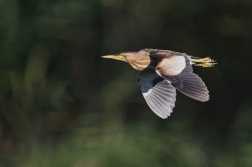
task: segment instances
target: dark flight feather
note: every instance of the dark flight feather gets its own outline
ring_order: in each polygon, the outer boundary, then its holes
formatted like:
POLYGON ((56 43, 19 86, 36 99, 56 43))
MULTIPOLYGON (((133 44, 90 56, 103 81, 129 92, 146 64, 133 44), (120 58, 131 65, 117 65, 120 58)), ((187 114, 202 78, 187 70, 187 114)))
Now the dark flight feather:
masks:
POLYGON ((172 85, 162 78, 155 73, 155 71, 142 71, 137 77, 137 81, 139 86, 140 86, 142 93, 146 101, 149 106, 153 111, 156 114, 160 117, 164 119, 168 117, 172 112, 173 107, 174 109, 176 98, 176 90, 172 85))
POLYGON ((194 73, 193 72, 190 62, 189 57, 183 54, 181 55, 177 55, 176 56, 177 52, 170 52, 170 51, 165 54, 165 51, 156 51, 149 55, 155 57, 159 60, 159 63, 157 66, 156 70, 159 75, 163 78, 169 81, 172 85, 173 86, 182 93, 196 100, 204 102, 209 100, 209 92, 205 84, 199 76, 194 73), (178 69, 178 64, 182 64, 174 61, 178 61, 177 60, 181 61, 185 61, 185 66, 180 65, 185 69, 178 69), (180 59, 176 59, 172 59, 172 57, 176 57, 180 56, 180 59), (174 69, 176 70, 171 69, 173 64, 174 64, 174 69), (176 75, 172 74, 176 74, 176 72, 181 72, 176 75), (156 56, 152 54, 157 53, 156 56), (165 63, 160 63, 160 62, 164 62, 165 60, 165 63), (167 64, 171 64, 168 67, 167 64), (181 59, 182 57, 185 59, 181 59))

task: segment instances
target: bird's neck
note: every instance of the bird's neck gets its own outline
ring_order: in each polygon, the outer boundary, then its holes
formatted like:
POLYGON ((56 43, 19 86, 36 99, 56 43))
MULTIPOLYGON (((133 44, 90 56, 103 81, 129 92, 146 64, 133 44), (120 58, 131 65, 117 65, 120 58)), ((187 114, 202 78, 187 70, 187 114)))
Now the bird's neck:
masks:
POLYGON ((158 62, 157 59, 147 56, 143 56, 137 60, 132 62, 131 65, 134 69, 142 71, 143 70, 155 70, 156 67, 158 62))

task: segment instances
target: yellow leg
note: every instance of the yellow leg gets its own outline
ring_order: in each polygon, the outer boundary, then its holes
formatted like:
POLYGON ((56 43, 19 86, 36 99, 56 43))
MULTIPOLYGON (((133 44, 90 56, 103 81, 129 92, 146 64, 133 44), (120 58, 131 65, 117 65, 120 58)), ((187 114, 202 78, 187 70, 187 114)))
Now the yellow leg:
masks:
POLYGON ((217 64, 214 59, 213 61, 211 58, 207 57, 205 58, 190 58, 190 60, 194 66, 208 67, 212 67, 216 64, 217 64))
POLYGON ((210 63, 215 61, 213 60, 209 57, 205 57, 207 58, 197 59, 189 59, 193 62, 197 62, 204 63, 210 63))
POLYGON ((212 67, 216 64, 218 63, 202 63, 200 64, 192 64, 195 66, 208 67, 212 67))

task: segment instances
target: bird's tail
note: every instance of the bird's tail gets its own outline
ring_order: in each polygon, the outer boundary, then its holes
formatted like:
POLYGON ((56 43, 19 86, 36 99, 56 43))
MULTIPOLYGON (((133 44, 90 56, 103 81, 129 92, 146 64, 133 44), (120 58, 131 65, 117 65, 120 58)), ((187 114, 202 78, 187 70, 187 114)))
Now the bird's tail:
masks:
POLYGON ((209 67, 213 67, 216 63, 217 65, 217 62, 209 57, 203 58, 196 57, 192 56, 189 56, 190 60, 190 63, 194 66, 209 67))

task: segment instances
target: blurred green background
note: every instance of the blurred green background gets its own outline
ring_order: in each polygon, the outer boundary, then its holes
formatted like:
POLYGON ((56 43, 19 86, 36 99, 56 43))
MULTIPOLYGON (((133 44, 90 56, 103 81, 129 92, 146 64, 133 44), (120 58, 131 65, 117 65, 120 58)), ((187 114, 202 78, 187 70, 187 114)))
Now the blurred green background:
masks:
POLYGON ((252 44, 252 1, 248 0, 154 0, 53 0, 0 0, 0 167, 147 167, 252 167, 252 74, 251 56, 252 44), (176 105, 173 113, 168 119, 164 120, 155 115, 149 108, 144 100, 135 80, 138 71, 133 70, 128 64, 116 61, 101 59, 102 55, 113 54, 125 51, 136 51, 145 48, 167 49, 186 53, 200 57, 210 57, 217 60, 219 64, 211 68, 194 67, 194 71, 204 80, 209 89, 211 101, 204 103, 198 102, 178 93, 176 105))

